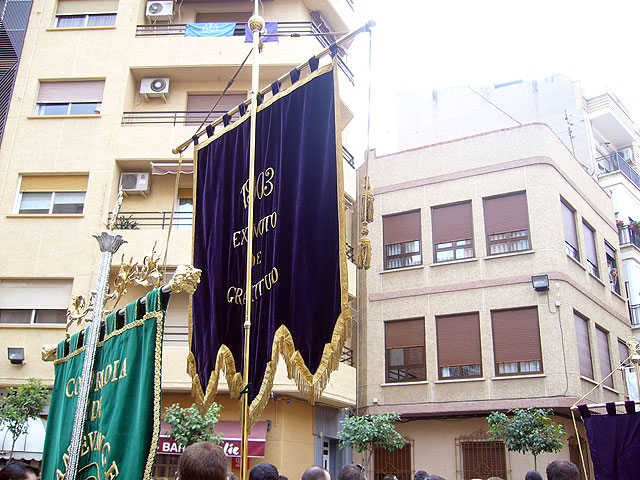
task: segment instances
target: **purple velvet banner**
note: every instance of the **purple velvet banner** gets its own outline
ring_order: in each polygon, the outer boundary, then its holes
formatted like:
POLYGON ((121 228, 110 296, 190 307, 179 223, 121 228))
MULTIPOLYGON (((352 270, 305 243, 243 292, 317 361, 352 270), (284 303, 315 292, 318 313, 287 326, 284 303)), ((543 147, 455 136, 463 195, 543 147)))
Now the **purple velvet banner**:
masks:
MULTIPOLYGON (((325 358, 325 344, 331 343, 337 319, 346 314, 346 261, 344 257, 344 234, 338 215, 343 215, 342 160, 336 157, 341 148, 336 138, 335 115, 334 74, 332 69, 325 72, 318 71, 311 79, 280 94, 260 108, 257 119, 256 180, 253 235, 252 318, 250 349, 250 401, 259 395, 267 364, 272 358, 275 332, 282 326, 286 327, 306 367, 313 374, 325 358)), ((236 372, 242 372, 243 333, 246 267, 249 138, 250 120, 249 115, 232 125, 218 137, 198 146, 196 174, 193 265, 202 270, 201 282, 193 297, 192 314, 191 359, 199 380, 194 386, 198 398, 207 393, 211 373, 216 370, 216 360, 225 345, 233 356, 236 372)))
POLYGON ((616 407, 613 403, 607 404, 607 409, 610 413, 606 415, 591 415, 588 409, 584 404, 579 406, 586 430, 591 456, 594 468, 595 480, 634 480, 640 477, 640 413, 636 412, 634 402, 625 402, 626 414, 615 414, 616 407))

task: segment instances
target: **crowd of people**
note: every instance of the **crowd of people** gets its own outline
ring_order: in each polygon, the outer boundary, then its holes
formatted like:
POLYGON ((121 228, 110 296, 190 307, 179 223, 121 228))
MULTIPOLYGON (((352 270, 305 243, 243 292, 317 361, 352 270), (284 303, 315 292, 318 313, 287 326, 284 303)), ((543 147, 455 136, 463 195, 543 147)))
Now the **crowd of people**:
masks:
MULTIPOLYGON (((220 446, 212 442, 200 442, 190 445, 185 449, 180 458, 176 475, 176 480, 237 480, 235 475, 227 471, 227 458, 220 446)), ((21 462, 9 462, 0 472, 0 480, 40 480, 40 471, 36 468, 21 462)), ((562 460, 554 460, 546 468, 546 480, 580 480, 580 474, 577 466, 571 462, 562 460)), ((276 467, 268 463, 260 463, 251 469, 248 480, 289 480, 284 476, 280 475, 276 467)), ((344 467, 339 473, 338 480, 366 480, 365 469, 361 465, 351 464, 344 467)), ((303 474, 300 480, 332 480, 328 470, 315 465, 308 468, 303 474)), ((429 475, 425 470, 420 470, 415 473, 413 480, 447 480, 437 475, 429 475)), ((536 471, 528 471, 524 480, 544 480, 542 475, 536 471)), ((399 480, 395 474, 386 474, 382 480, 399 480)), ((487 480, 504 480, 498 477, 491 477, 487 480)))
MULTIPOLYGON (((209 442, 200 442, 187 447, 179 460, 177 476, 178 480, 237 480, 233 474, 226 471, 227 460, 221 448, 216 444, 209 442)), ((546 480, 580 480, 580 474, 577 466, 571 462, 562 460, 554 460, 546 468, 546 480)), ((277 468, 273 465, 268 463, 260 463, 252 468, 249 474, 249 480, 288 480, 286 477, 279 475, 277 468)), ((338 480, 366 480, 365 469, 360 465, 351 464, 344 467, 339 473, 338 480)), ((308 468, 303 474, 300 480, 332 480, 328 470, 315 465, 308 468)), ((414 480, 447 480, 437 475, 429 475, 425 470, 420 470, 415 473, 414 480)), ((538 471, 529 471, 525 476, 525 480, 543 480, 543 476, 538 471)), ((396 474, 386 474, 382 480, 398 480, 396 474)), ((504 480, 498 477, 492 477, 487 480, 504 480)))

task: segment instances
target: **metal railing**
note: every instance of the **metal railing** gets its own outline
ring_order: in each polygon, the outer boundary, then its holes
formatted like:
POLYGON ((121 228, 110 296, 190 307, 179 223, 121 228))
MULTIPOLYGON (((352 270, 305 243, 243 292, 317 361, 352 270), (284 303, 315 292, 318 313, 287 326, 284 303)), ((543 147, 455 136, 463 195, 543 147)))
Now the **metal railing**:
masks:
POLYGON ((355 4, 354 0, 346 0, 346 2, 353 11, 355 11, 355 4))
POLYGON ((182 125, 187 126, 199 126, 204 121, 208 114, 208 121, 212 122, 227 113, 226 111, 213 111, 209 115, 209 111, 129 111, 123 113, 121 125, 147 125, 166 124, 174 126, 182 125))
MULTIPOLYGON (((141 211, 137 212, 125 211, 120 211, 115 229, 118 230, 134 230, 154 228, 164 229, 169 227, 171 216, 171 211, 141 211)), ((193 213, 189 212, 174 212, 173 224, 173 228, 182 229, 191 229, 193 222, 193 213)), ((354 252, 354 247, 346 242, 346 251, 347 257, 351 262, 355 263, 354 252)), ((112 213, 108 214, 107 225, 111 223, 112 213)))
POLYGON ((353 351, 350 347, 344 346, 341 354, 340 361, 341 362, 353 367, 354 365, 354 358, 353 351))
POLYGON ((355 168, 354 157, 343 145, 342 150, 343 156, 343 160, 347 162, 354 170, 355 168))
POLYGON ((637 233, 629 227, 626 226, 618 231, 620 245, 626 245, 630 244, 634 245, 640 249, 640 234, 637 233))
POLYGON ((618 152, 613 153, 602 157, 597 157, 596 162, 601 174, 610 173, 614 171, 620 171, 624 174, 634 183, 640 188, 640 176, 618 152))
POLYGON ((164 330, 164 334, 163 341, 167 343, 186 343, 188 340, 188 325, 165 325, 164 330))
MULTIPOLYGON (((316 38, 322 47, 327 48, 333 41, 327 38, 328 35, 320 31, 319 27, 314 22, 278 22, 278 37, 288 37, 312 36, 316 38)), ((161 25, 137 25, 136 30, 136 37, 175 36, 185 36, 186 24, 163 24, 161 25)), ((338 49, 337 62, 339 67, 351 83, 355 85, 354 75, 343 59, 344 55, 344 50, 338 49)), ((239 22, 236 25, 233 36, 244 37, 245 33, 245 23, 239 22)))
POLYGON ((634 327, 640 326, 640 304, 629 304, 629 310, 631 322, 631 325, 634 327))

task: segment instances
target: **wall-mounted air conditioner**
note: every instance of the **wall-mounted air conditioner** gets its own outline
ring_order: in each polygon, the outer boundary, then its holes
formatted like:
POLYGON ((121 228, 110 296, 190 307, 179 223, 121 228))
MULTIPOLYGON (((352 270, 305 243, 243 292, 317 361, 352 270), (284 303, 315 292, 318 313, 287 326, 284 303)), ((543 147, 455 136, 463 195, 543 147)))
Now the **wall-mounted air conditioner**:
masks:
POLYGON ((146 5, 146 15, 148 19, 153 21, 162 20, 170 20, 173 16, 173 11, 174 5, 173 0, 163 0, 159 1, 153 0, 149 0, 146 5))
POLYGON ((150 174, 147 172, 125 172, 120 174, 120 187, 122 191, 128 194, 147 194, 150 190, 150 174))
POLYGON ((166 77, 161 78, 142 78, 140 85, 140 93, 145 101, 149 101, 149 98, 159 97, 163 98, 166 103, 166 96, 169 92, 169 83, 170 79, 166 77))

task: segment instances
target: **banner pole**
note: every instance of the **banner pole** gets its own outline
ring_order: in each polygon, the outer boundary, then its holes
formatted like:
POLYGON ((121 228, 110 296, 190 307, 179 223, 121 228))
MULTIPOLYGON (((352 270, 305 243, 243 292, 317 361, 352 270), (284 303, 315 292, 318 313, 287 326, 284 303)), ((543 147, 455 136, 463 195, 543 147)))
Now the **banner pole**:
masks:
POLYGON ((244 340, 242 418, 241 457, 241 480, 248 480, 248 437, 250 432, 249 423, 249 374, 251 319, 252 287, 253 243, 253 216, 255 193, 255 165, 257 118, 257 98, 259 87, 259 69, 260 33, 266 25, 263 18, 259 16, 259 0, 254 0, 254 14, 249 20, 249 27, 252 32, 253 48, 250 123, 249 171, 247 185, 245 192, 247 200, 246 205, 248 212, 247 258, 246 267, 245 301, 244 340))

